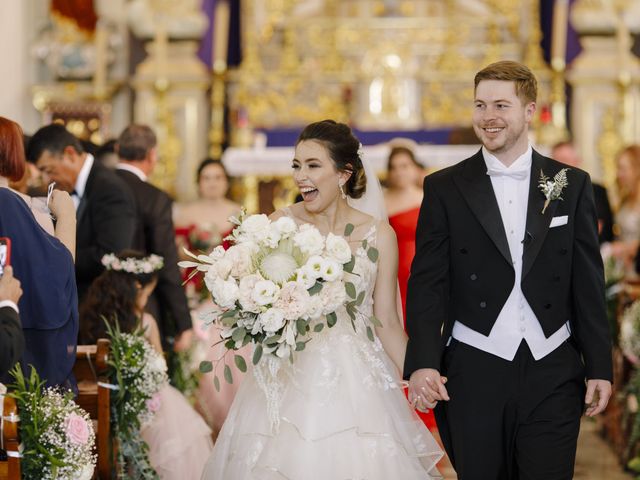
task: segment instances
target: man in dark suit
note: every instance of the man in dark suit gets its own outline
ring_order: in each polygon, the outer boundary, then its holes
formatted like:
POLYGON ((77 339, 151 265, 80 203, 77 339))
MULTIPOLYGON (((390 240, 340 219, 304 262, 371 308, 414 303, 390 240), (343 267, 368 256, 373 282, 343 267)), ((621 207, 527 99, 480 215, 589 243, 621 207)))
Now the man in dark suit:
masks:
MULTIPOLYGON (((598 224, 598 231, 600 244, 613 241, 613 216, 608 197, 607 191, 605 187, 599 184, 593 183, 594 199, 598 224)), ((560 162, 575 168, 581 167, 581 159, 572 143, 568 141, 562 141, 552 147, 551 157, 560 162)))
POLYGON ((18 311, 17 305, 22 293, 20 282, 13 275, 13 271, 11 266, 6 266, 0 280, 0 376, 3 376, 7 371, 11 369, 17 360, 21 357, 24 347, 24 337, 18 311))
POLYGON ((604 410, 611 393, 612 364, 609 331, 605 310, 603 269, 598 243, 593 191, 587 173, 539 155, 528 143, 528 128, 536 109, 537 81, 529 69, 517 62, 505 61, 490 65, 476 75, 473 126, 484 147, 470 159, 426 177, 416 237, 416 253, 408 286, 407 323, 409 338, 405 360, 405 378, 410 378, 410 399, 419 409, 433 408, 443 442, 460 479, 572 479, 580 420, 585 404, 590 417, 604 410))
POLYGON ((127 186, 115 173, 96 162, 91 154, 85 152, 78 139, 59 124, 51 124, 38 130, 30 140, 27 151, 28 160, 35 164, 43 174, 46 182, 54 181, 59 189, 71 193, 77 211, 76 250, 76 276, 79 300, 81 300, 94 279, 104 270, 101 260, 106 253, 116 253, 124 249, 132 247, 133 238, 136 221, 134 201, 127 186))
POLYGON ((116 148, 120 162, 116 165, 116 173, 129 187, 134 197, 139 220, 134 239, 134 248, 148 254, 156 254, 164 257, 164 267, 160 272, 157 286, 147 305, 147 310, 158 320, 163 340, 167 345, 166 338, 175 336, 174 349, 181 350, 190 346, 192 331, 192 323, 185 293, 181 283, 175 240, 175 234, 172 218, 172 200, 166 193, 146 181, 147 177, 152 174, 157 158, 157 147, 156 136, 147 125, 130 125, 122 133, 117 141, 116 148))

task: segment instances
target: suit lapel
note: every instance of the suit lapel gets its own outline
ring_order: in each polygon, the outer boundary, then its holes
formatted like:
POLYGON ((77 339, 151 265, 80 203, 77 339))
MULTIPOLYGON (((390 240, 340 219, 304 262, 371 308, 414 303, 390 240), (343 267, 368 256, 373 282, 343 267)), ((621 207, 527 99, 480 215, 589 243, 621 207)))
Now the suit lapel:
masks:
POLYGON ((526 241, 524 246, 522 278, 524 278, 530 270, 541 248, 558 204, 558 200, 550 202, 543 215, 542 212, 545 201, 544 195, 538 186, 542 170, 548 178, 553 178, 559 169, 553 166, 541 155, 534 150, 532 154, 532 168, 530 178, 529 194, 527 211, 526 226, 528 241, 526 241))
POLYGON ((496 198, 493 189, 490 178, 487 174, 486 165, 481 150, 468 160, 461 174, 453 178, 468 205, 488 235, 492 240, 507 262, 512 266, 512 261, 506 234, 496 198))

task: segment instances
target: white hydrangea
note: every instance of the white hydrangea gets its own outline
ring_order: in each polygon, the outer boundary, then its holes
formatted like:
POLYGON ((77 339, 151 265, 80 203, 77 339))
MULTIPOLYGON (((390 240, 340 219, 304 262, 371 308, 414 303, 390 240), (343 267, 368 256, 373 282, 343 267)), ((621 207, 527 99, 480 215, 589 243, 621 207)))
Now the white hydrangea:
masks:
POLYGON ((324 238, 318 230, 312 224, 305 224, 300 227, 297 233, 293 236, 294 244, 304 253, 309 256, 318 255, 322 254, 324 247, 324 238))
POLYGON ((271 224, 280 234, 282 239, 288 238, 292 235, 297 231, 297 224, 292 218, 284 215, 271 224))

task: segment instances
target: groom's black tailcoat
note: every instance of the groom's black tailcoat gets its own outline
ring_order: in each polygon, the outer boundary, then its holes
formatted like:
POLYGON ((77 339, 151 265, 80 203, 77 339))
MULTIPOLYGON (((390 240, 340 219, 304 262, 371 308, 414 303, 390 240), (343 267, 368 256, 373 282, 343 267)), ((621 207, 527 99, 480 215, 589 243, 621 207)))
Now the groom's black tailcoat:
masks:
MULTIPOLYGON (((407 308, 407 327, 409 336, 404 369, 405 379, 419 368, 447 369, 442 362, 454 323, 458 321, 481 334, 488 336, 514 286, 515 273, 498 205, 481 151, 472 157, 428 176, 424 183, 424 198, 417 226, 416 251, 408 287, 407 308)), ((547 338, 569 321, 571 332, 571 343, 576 346, 584 363, 583 373, 590 379, 612 379, 611 343, 605 309, 603 267, 599 249, 596 216, 590 179, 585 172, 571 167, 567 173, 568 185, 562 192, 562 200, 551 201, 543 214, 545 198, 538 186, 542 172, 551 179, 566 166, 533 151, 524 242, 521 289, 547 338), (567 215, 567 224, 549 228, 552 218, 567 215)))

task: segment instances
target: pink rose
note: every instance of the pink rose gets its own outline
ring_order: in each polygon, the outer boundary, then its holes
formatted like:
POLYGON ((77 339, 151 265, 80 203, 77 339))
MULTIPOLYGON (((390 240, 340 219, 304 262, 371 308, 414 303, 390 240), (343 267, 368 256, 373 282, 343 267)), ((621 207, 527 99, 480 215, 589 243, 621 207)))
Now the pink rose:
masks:
POLYGON ((71 413, 67 418, 66 423, 66 434, 69 440, 74 443, 83 445, 87 443, 89 438, 89 428, 85 419, 81 416, 75 413, 71 413))
POLYGON ((161 401, 159 393, 157 392, 154 396, 146 401, 146 405, 149 412, 154 413, 155 413, 160 409, 161 405, 161 401))

